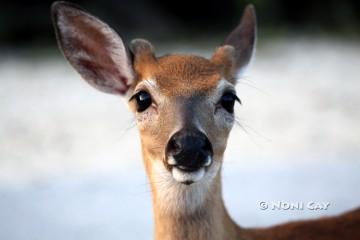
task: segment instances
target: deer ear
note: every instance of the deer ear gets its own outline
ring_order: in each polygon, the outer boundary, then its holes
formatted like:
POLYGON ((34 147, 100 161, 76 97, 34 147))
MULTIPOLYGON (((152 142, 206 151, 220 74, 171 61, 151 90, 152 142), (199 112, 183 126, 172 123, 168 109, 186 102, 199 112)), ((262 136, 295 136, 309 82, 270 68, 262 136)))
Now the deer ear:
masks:
POLYGON ((243 72, 250 61, 254 51, 256 39, 256 16, 255 11, 253 5, 248 5, 245 9, 239 25, 234 29, 226 39, 221 47, 216 50, 213 56, 212 60, 217 64, 221 64, 225 75, 231 76, 233 78, 240 77, 243 72))
POLYGON ((73 4, 62 2, 55 2, 51 8, 52 19, 56 32, 58 44, 65 57, 87 82, 96 88, 104 92, 125 95, 134 83, 134 74, 131 64, 131 60, 122 40, 110 26, 73 4))

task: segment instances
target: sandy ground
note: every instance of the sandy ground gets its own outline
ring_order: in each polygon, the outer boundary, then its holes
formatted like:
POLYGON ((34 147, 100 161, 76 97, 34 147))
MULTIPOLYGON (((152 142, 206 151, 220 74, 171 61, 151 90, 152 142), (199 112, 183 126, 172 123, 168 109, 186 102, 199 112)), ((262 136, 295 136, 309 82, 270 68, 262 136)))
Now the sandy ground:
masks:
MULTIPOLYGON (((13 240, 78 239, 152 239, 152 227, 150 193, 142 165, 137 131, 132 116, 120 98, 99 93, 91 88, 60 58, 38 59, 11 57, 0 60, 0 239, 13 240)), ((261 43, 254 62, 237 87, 238 93, 244 104, 235 110, 241 126, 236 126, 232 132, 224 163, 224 198, 231 214, 237 222, 245 226, 264 226, 289 220, 336 214, 360 205, 360 94, 360 44, 352 41, 304 38, 288 38, 261 43), (331 206, 326 210, 261 210, 258 204, 262 201, 269 203, 281 201, 290 203, 329 202, 331 206)), ((209 48, 194 51, 209 55, 209 48)), ((171 48, 190 53, 179 45, 171 48)))

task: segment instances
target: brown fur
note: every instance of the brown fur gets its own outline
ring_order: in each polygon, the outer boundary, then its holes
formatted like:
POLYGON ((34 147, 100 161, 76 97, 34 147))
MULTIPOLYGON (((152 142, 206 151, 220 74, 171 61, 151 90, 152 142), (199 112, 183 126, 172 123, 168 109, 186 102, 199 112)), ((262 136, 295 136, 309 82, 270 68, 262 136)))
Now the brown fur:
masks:
MULTIPOLYGON (((221 74, 219 74, 217 66, 209 60, 202 57, 189 55, 168 55, 157 58, 156 61, 148 57, 144 57, 142 52, 139 57, 137 55, 135 59, 142 59, 135 62, 135 68, 140 81, 146 79, 152 79, 156 80, 162 94, 169 96, 188 96, 197 92, 206 92, 215 88, 221 78, 221 74)), ((146 52, 147 56, 150 53, 146 52)))
MULTIPOLYGON (((174 240, 226 239, 263 240, 315 240, 360 239, 360 209, 335 217, 330 217, 314 220, 293 222, 266 228, 241 228, 231 219, 225 208, 221 195, 221 180, 219 174, 209 192, 211 192, 203 205, 195 212, 191 214, 170 214, 163 211, 159 208, 158 190, 153 183, 152 185, 155 226, 155 238, 161 240, 165 239, 174 240)), ((220 48, 211 60, 196 56, 182 55, 169 55, 158 58, 140 57, 141 61, 135 66, 138 75, 143 78, 139 80, 154 79, 159 86, 161 93, 170 97, 182 96, 187 97, 201 93, 205 94, 215 88, 222 77, 230 80, 229 75, 232 63, 228 58, 231 54, 231 48, 220 48)), ((168 122, 165 119, 156 123, 158 128, 162 129, 161 134, 156 137, 152 134, 147 137, 143 134, 143 143, 144 159, 150 182, 155 178, 150 166, 153 156, 160 153, 149 154, 146 149, 153 149, 149 144, 156 146, 163 145, 174 123, 168 122)), ((166 117, 179 114, 178 110, 174 107, 166 117)), ((218 132, 212 138, 219 138, 218 132)), ((222 155, 223 151, 217 154, 222 155)))
POLYGON ((232 46, 226 45, 225 46, 219 47, 215 52, 212 57, 211 61, 217 66, 218 70, 224 77, 227 80, 234 84, 236 83, 236 79, 233 75, 235 63, 234 53, 234 49, 232 46))
MULTIPOLYGON (((128 55, 120 38, 104 23, 74 5, 58 1, 51 7, 59 44, 68 60, 91 85, 107 93, 131 95, 138 87, 152 95, 153 103, 146 111, 136 114, 137 122, 141 138, 143 157, 152 192, 155 224, 155 239, 160 240, 233 240, 237 239, 254 240, 333 240, 341 239, 356 240, 360 239, 360 209, 335 217, 288 223, 269 228, 245 229, 236 225, 227 212, 222 199, 221 180, 221 166, 228 136, 234 121, 233 115, 227 112, 218 104, 224 89, 218 89, 221 79, 225 79, 232 83, 221 87, 233 88, 236 76, 249 62, 254 48, 256 33, 256 21, 255 12, 252 6, 247 7, 240 24, 225 41, 225 45, 219 48, 210 60, 201 57, 188 55, 169 55, 156 58, 152 44, 145 40, 134 40, 131 45, 132 59, 128 55), (207 136, 213 147, 213 163, 207 168, 209 176, 211 168, 215 171, 211 179, 202 180, 189 186, 175 181, 164 166, 164 150, 169 138, 175 132, 188 127, 201 129, 207 136), (152 80, 156 86, 146 85, 147 80, 152 80), (65 23, 77 31, 69 31, 65 23), (199 199, 203 200, 197 205, 191 205, 199 199), (59 16, 69 21, 59 20, 59 16), (162 169, 156 169, 159 163, 162 169), (168 209, 169 204, 172 208, 168 209)), ((130 106, 135 105, 134 101, 130 101, 130 106)))

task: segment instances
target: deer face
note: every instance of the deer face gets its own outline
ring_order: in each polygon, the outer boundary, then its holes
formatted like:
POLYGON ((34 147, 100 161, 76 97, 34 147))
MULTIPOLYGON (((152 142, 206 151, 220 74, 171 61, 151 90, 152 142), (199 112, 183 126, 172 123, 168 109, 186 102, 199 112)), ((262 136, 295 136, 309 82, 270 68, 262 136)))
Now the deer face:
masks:
MULTIPOLYGON (((200 57, 180 55, 171 55, 158 58, 146 58, 138 54, 134 62, 137 74, 140 78, 130 98, 129 103, 136 116, 137 125, 140 131, 143 152, 147 159, 145 163, 151 170, 151 165, 156 164, 163 168, 171 174, 174 180, 180 183, 190 184, 201 180, 213 166, 218 170, 226 144, 226 140, 234 122, 233 108, 237 99, 234 87, 231 82, 224 80, 219 67, 210 60, 200 57), (142 57, 153 62, 151 64, 143 60, 138 60, 142 57)), ((144 42, 135 42, 135 44, 144 44, 144 42)))
POLYGON ((146 169, 151 179, 161 176, 163 181, 181 185, 185 187, 193 183, 202 182, 210 183, 218 174, 229 133, 234 123, 234 105, 236 101, 240 102, 235 91, 236 78, 248 63, 252 54, 255 38, 255 16, 252 7, 247 8, 240 24, 228 37, 223 45, 217 49, 211 59, 196 56, 175 54, 157 57, 151 44, 145 40, 133 40, 128 50, 119 36, 106 24, 78 7, 71 4, 61 2, 53 4, 52 11, 53 19, 59 45, 67 59, 86 81, 96 88, 107 93, 117 94, 125 96, 131 109, 135 115, 140 134, 146 169))

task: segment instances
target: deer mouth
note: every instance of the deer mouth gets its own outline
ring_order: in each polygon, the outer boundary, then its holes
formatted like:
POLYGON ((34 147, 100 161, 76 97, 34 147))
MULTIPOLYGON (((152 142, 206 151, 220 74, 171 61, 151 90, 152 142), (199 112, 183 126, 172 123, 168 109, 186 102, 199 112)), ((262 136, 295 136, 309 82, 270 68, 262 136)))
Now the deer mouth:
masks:
POLYGON ((191 170, 187 168, 186 169, 182 168, 179 166, 174 166, 173 168, 172 166, 171 172, 173 177, 177 182, 182 183, 188 185, 199 181, 204 177, 205 173, 206 172, 205 167, 203 167, 195 169, 191 169, 191 170))
POLYGON ((202 180, 205 175, 207 170, 210 166, 212 162, 212 158, 209 156, 205 163, 203 165, 199 166, 188 166, 180 165, 175 163, 172 158, 166 163, 167 167, 171 173, 175 181, 188 185, 195 183, 201 180, 202 180))

